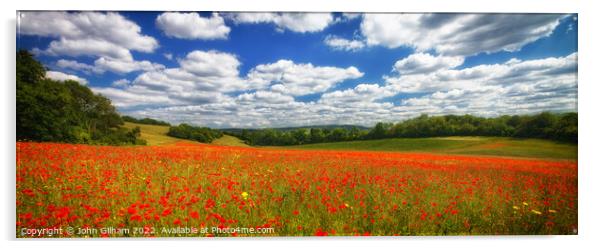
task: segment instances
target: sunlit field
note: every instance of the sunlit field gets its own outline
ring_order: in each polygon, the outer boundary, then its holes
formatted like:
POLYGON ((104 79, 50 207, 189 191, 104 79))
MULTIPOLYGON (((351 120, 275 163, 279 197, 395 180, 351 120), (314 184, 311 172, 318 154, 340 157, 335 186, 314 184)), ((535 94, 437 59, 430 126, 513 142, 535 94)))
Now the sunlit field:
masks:
POLYGON ((484 137, 480 136, 470 137, 457 137, 402 138, 383 139, 377 140, 351 141, 341 142, 309 144, 288 147, 290 148, 314 150, 348 150, 371 151, 424 152, 431 152, 451 154, 482 155, 537 158, 564 159, 577 160, 577 144, 571 143, 539 139, 524 139, 497 137, 484 137))
POLYGON ((271 236, 444 235, 547 234, 577 234, 577 162, 572 160, 525 159, 484 156, 414 153, 306 150, 279 148, 254 148, 232 147, 183 142, 159 146, 102 146, 17 142, 16 187, 17 237, 38 237, 30 229, 61 228, 63 232, 52 236, 57 237, 271 236), (215 228, 248 228, 227 232, 215 232, 215 228), (260 232, 250 233, 248 227, 260 232), (75 228, 74 232, 67 232, 67 228, 75 228), (82 228, 89 233, 77 233, 82 228), (187 232, 193 228, 197 229, 196 233, 187 232))

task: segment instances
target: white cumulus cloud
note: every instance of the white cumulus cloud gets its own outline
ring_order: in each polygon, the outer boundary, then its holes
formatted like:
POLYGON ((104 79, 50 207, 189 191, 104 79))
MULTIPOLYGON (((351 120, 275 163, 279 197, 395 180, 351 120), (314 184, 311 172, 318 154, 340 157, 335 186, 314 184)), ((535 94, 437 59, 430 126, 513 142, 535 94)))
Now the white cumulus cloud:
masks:
POLYGON ((368 102, 368 103, 391 96, 396 93, 391 89, 387 87, 382 87, 377 84, 359 84, 353 88, 342 90, 338 90, 331 92, 326 93, 321 96, 319 103, 329 104, 337 106, 346 105, 355 105, 359 102, 368 102))
POLYGON ((57 61, 56 65, 61 68, 74 70, 83 72, 87 74, 92 72, 100 74, 109 71, 120 74, 123 74, 138 71, 152 71, 159 70, 165 68, 164 65, 157 63, 153 63, 149 61, 145 60, 141 61, 137 61, 132 59, 118 59, 103 57, 101 57, 94 61, 94 65, 78 62, 74 60, 69 60, 61 59, 57 61))
MULTIPOLYGON (((279 127, 327 124, 353 124, 371 126, 378 122, 395 122, 420 115, 470 114, 484 116, 496 116, 504 114, 521 114, 545 111, 576 111, 577 102, 576 53, 565 56, 528 60, 512 59, 500 64, 487 64, 455 70, 451 62, 448 69, 442 67, 437 70, 430 70, 426 73, 391 76, 391 80, 406 77, 393 82, 362 84, 350 88, 327 91, 316 101, 303 102, 296 100, 288 94, 265 89, 243 93, 233 97, 226 97, 214 102, 173 104, 163 107, 151 107, 129 111, 134 116, 147 116, 167 120, 174 123, 184 122, 215 127, 279 127), (401 82, 409 82, 405 87, 400 87, 401 82), (425 81, 410 81, 423 78, 425 81)), ((285 62, 262 69, 276 73, 287 67, 285 62)))
POLYGON ((289 103, 294 102, 294 98, 290 96, 275 92, 267 91, 258 91, 251 93, 245 93, 237 96, 236 100, 242 103, 268 103, 272 104, 277 103, 289 103))
POLYGON ((439 53, 447 55, 473 55, 482 52, 490 53, 500 51, 517 51, 524 45, 546 36, 550 35, 564 15, 554 14, 364 14, 360 29, 369 47, 378 45, 393 48, 402 46, 414 48, 420 52, 432 49, 439 53))
POLYGON ((254 106, 258 108, 273 108, 277 105, 281 108, 289 108, 300 104, 294 100, 294 96, 321 93, 330 89, 340 82, 361 77, 364 74, 354 67, 342 68, 326 66, 315 66, 311 64, 297 64, 289 60, 280 60, 274 63, 258 65, 250 70, 246 76, 241 76, 239 70, 241 64, 236 55, 214 50, 205 51, 197 50, 189 53, 183 58, 179 60, 179 67, 158 69, 142 73, 130 82, 125 80, 116 81, 111 87, 96 87, 95 91, 111 98, 117 106, 128 109, 153 106, 164 108, 185 105, 192 106, 197 105, 213 105, 217 103, 232 103, 236 105, 254 106), (232 97, 231 93, 244 92, 232 97))
MULTIPOLYGON (((396 76, 385 76, 386 83, 398 91, 409 92, 424 92, 445 91, 453 89, 474 89, 482 86, 493 85, 510 85, 518 83, 529 84, 533 84, 539 82, 548 82, 551 84, 555 84, 569 80, 573 82, 576 88, 577 54, 573 53, 564 57, 554 57, 522 61, 512 59, 505 63, 499 64, 483 64, 472 67, 460 69, 453 69, 454 64, 450 64, 448 68, 441 67, 437 70, 426 73, 422 73, 416 74, 410 70, 403 71, 403 73, 396 76)), ((414 69, 420 72, 425 71, 420 66, 414 69)))
POLYGON ((352 51, 357 51, 365 47, 365 43, 363 41, 357 40, 350 40, 335 36, 330 35, 325 38, 324 43, 335 50, 352 51))
POLYGON ((323 30, 335 21, 331 13, 250 13, 230 13, 227 15, 237 23, 249 23, 253 24, 262 23, 273 23, 277 27, 279 31, 290 30, 290 31, 303 33, 308 32, 318 32, 323 30))
POLYGON ((69 60, 61 59, 57 61, 56 65, 61 68, 64 69, 70 69, 78 71, 81 71, 88 74, 92 72, 99 73, 102 71, 91 65, 83 63, 78 62, 74 60, 69 60))
POLYGON ((429 54, 423 53, 416 53, 418 54, 413 54, 403 59, 398 61, 394 64, 393 69, 397 72, 401 74, 420 74, 429 73, 443 69, 447 69, 452 68, 459 66, 464 63, 464 58, 457 56, 453 57, 447 56, 434 56, 429 54))
POLYGON ((190 13, 168 12, 162 14, 157 17, 156 22, 157 27, 163 31, 168 36, 183 39, 199 39, 204 40, 227 39, 230 31, 229 27, 225 25, 224 19, 217 13, 213 13, 211 17, 202 17, 197 13, 190 13))
POLYGON ((114 72, 120 74, 128 73, 136 71, 154 71, 159 70, 165 68, 165 66, 161 64, 151 62, 146 60, 140 61, 125 59, 115 59, 102 57, 94 61, 95 70, 100 72, 109 71, 114 72))
POLYGON ((111 86, 116 87, 125 87, 129 85, 130 83, 131 82, 127 79, 121 79, 114 81, 111 85, 111 86))
POLYGON ((71 80, 76 81, 83 85, 85 85, 89 82, 87 80, 78 76, 74 75, 67 74, 62 72, 54 71, 47 71, 45 76, 50 79, 60 81, 64 81, 71 80))
POLYGON ((247 77, 249 82, 259 86, 266 86, 271 85, 270 89, 273 91, 295 96, 299 96, 304 95, 324 92, 335 86, 336 84, 349 79, 356 79, 365 75, 355 67, 342 68, 326 66, 315 66, 310 63, 304 64, 296 64, 292 61, 288 60, 280 60, 274 63, 258 65, 250 71, 247 77))
POLYGON ((117 58, 131 58, 130 50, 142 52, 152 52, 159 46, 157 41, 152 37, 142 34, 140 26, 117 13, 111 12, 106 13, 92 12, 61 12, 45 11, 35 12, 24 11, 19 13, 18 30, 19 35, 33 35, 58 38, 50 43, 49 47, 43 51, 52 55, 62 55, 77 56, 81 55, 102 56, 117 58))
POLYGON ((238 68, 240 63, 234 54, 226 53, 212 50, 210 51, 192 51, 184 58, 179 61, 179 67, 171 68, 158 68, 140 74, 135 79, 122 89, 114 88, 118 86, 104 88, 99 87, 94 90, 112 98, 117 105, 123 107, 130 107, 154 105, 159 106, 166 106, 199 103, 213 103, 223 101, 230 98, 222 93, 245 90, 252 88, 240 78, 238 68), (137 101, 142 99, 152 99, 152 101, 137 101))
POLYGON ((93 66, 73 60, 60 59, 57 63, 58 67, 81 71, 85 73, 102 73, 109 71, 122 74, 137 71, 146 71, 160 69, 162 65, 148 61, 138 61, 133 58, 131 51, 150 53, 155 51, 159 46, 158 42, 153 37, 142 34, 141 27, 118 13, 110 12, 106 13, 94 12, 58 12, 50 11, 30 12, 20 12, 18 31, 19 35, 33 35, 54 38, 45 49, 35 48, 34 52, 55 56, 85 56, 98 57, 93 66))

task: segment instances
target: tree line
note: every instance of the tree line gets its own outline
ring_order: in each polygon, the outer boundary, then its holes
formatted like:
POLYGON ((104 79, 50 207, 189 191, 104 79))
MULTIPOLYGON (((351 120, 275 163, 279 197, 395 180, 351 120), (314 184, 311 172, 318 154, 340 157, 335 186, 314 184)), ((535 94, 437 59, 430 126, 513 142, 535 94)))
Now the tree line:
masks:
POLYGON ((139 139, 140 131, 138 127, 130 130, 122 127, 123 121, 109 99, 99 94, 95 94, 86 86, 72 80, 58 81, 46 78, 46 68, 27 51, 21 50, 17 52, 16 65, 16 136, 18 140, 37 141, 48 141, 74 143, 121 145, 130 144, 146 144, 145 140, 139 139))
POLYGON ((150 118, 143 118, 137 119, 137 118, 125 115, 126 116, 122 116, 123 121, 128 122, 139 124, 155 125, 162 126, 171 126, 171 124, 167 122, 154 119, 150 118))
POLYGON ((248 129, 244 129, 240 132, 226 132, 229 134, 237 137, 243 140, 250 145, 271 145, 276 146, 297 145, 315 143, 333 142, 359 140, 364 139, 368 133, 368 130, 361 130, 356 127, 347 128, 337 127, 335 128, 310 128, 288 129, 284 130, 278 129, 260 129, 254 130, 248 129))
POLYGON ((457 115, 429 116, 424 114, 417 117, 396 123, 379 122, 372 128, 368 130, 361 130, 355 127, 350 129, 340 128, 327 129, 315 128, 309 129, 305 128, 284 130, 272 129, 264 129, 254 130, 246 129, 239 132, 229 134, 238 137, 251 145, 269 145, 278 146, 330 142, 393 138, 413 138, 447 136, 489 136, 548 139, 576 143, 578 138, 578 114, 573 112, 558 114, 546 112, 533 115, 506 115, 488 118, 469 115, 457 115))
POLYGON ((219 130, 212 129, 205 127, 199 127, 186 124, 181 124, 177 126, 171 126, 167 134, 169 136, 185 139, 192 140, 204 143, 210 143, 215 139, 219 138, 223 136, 223 132, 219 130))

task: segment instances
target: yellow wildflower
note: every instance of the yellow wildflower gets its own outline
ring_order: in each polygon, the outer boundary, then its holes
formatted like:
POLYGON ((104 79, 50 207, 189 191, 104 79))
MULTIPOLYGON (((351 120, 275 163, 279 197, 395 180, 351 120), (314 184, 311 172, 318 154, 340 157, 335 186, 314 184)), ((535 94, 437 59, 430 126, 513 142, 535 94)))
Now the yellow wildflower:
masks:
POLYGON ((517 206, 513 206, 513 209, 518 210, 519 210, 519 207, 517 206))
POLYGON ((241 193, 242 198, 246 200, 248 198, 249 194, 250 193, 244 192, 241 193))
POLYGON ((555 213, 558 211, 551 209, 547 211, 549 211, 549 213, 555 213))
POLYGON ((542 214, 540 211, 533 209, 530 211, 535 214, 540 215, 542 214))
POLYGON ((525 206, 526 206, 530 205, 526 202, 521 203, 525 206))

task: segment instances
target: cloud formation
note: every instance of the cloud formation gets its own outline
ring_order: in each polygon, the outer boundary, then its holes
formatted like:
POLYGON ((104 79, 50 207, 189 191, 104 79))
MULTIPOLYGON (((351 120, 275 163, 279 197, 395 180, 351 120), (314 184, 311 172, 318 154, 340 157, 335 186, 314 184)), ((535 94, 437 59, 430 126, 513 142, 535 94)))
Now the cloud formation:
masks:
POLYGON ((257 66, 250 71, 248 75, 248 81, 256 85, 265 87, 271 85, 270 89, 273 91, 295 96, 300 96, 304 95, 324 92, 330 89, 339 82, 350 79, 356 79, 362 77, 363 73, 353 66, 347 68, 327 67, 315 66, 310 63, 304 64, 296 64, 292 61, 288 60, 280 60, 271 64, 262 64, 257 66))
MULTIPOLYGON (((523 61, 515 59, 499 64, 488 64, 460 69, 453 69, 457 63, 447 63, 448 67, 438 66, 436 70, 432 70, 432 63, 415 63, 414 70, 428 73, 416 74, 407 67, 403 67, 405 75, 397 71, 385 77, 384 84, 360 84, 351 88, 326 92, 317 101, 301 102, 289 95, 271 90, 261 90, 223 98, 219 101, 204 104, 192 103, 155 108, 145 108, 131 111, 132 115, 147 116, 168 120, 175 123, 186 122, 217 127, 278 127, 327 124, 353 124, 370 126, 379 121, 395 122, 422 114, 438 115, 451 114, 470 114, 486 116, 494 116, 502 114, 520 114, 544 111, 558 111, 575 110, 577 104, 576 53, 566 56, 523 61), (417 97, 395 97, 410 94, 417 97)), ((420 56, 411 55, 398 61, 421 58, 427 61, 434 59, 424 54, 420 56)), ((447 61, 447 58, 439 58, 434 61, 447 61)), ((277 71, 276 66, 265 68, 277 71)))
POLYGON ((211 17, 202 17, 197 13, 190 13, 169 12, 159 15, 156 19, 156 26, 163 31, 167 36, 182 39, 199 39, 204 40, 227 39, 230 31, 229 27, 225 25, 224 19, 217 13, 213 13, 211 17))
POLYGON ((56 66, 63 69, 69 69, 83 72, 87 74, 93 73, 100 74, 104 73, 108 71, 113 72, 119 74, 124 74, 132 72, 141 71, 154 71, 159 70, 165 68, 165 66, 161 64, 157 63, 153 63, 147 60, 139 61, 127 59, 123 60, 110 58, 101 57, 94 61, 93 65, 88 64, 79 62, 74 60, 69 60, 61 59, 56 62, 56 66))
POLYGON ((102 70, 92 65, 87 64, 78 62, 74 60, 71 60, 61 59, 56 62, 56 66, 63 69, 70 69, 72 70, 84 72, 84 73, 89 74, 92 72, 98 73, 102 73, 102 70))
POLYGON ((328 13, 269 13, 229 13, 228 17, 238 23, 247 23, 251 24, 266 23, 272 23, 276 26, 278 31, 291 30, 289 31, 304 33, 308 32, 309 33, 321 31, 330 25, 334 20, 332 14, 328 13))
MULTIPOLYGON (((565 82, 570 82, 576 88, 577 54, 574 53, 564 57, 553 57, 541 59, 522 61, 517 59, 513 59, 501 64, 484 64, 472 67, 460 69, 453 69, 455 64, 450 64, 447 68, 439 66, 438 70, 433 71, 428 63, 424 63, 419 60, 415 63, 422 66, 415 67, 411 70, 404 69, 401 71, 396 71, 399 75, 387 76, 384 77, 386 83, 400 92, 423 92, 446 91, 454 89, 474 89, 483 86, 506 86, 516 84, 526 84, 531 85, 536 83, 559 84, 565 82)), ((423 58, 424 61, 430 61, 432 56, 418 56, 413 55, 398 61, 395 65, 402 64, 410 58, 423 58)))
POLYGON ((465 56, 477 54, 482 52, 489 53, 501 51, 516 51, 525 45, 546 36, 550 35, 565 15, 553 14, 364 14, 360 29, 368 46, 384 46, 389 48, 410 47, 422 52, 433 49, 438 53, 446 55, 461 55, 465 56))
POLYGON ((318 103, 340 106, 352 106, 358 103, 371 103, 384 98, 389 97, 395 94, 392 88, 386 87, 382 87, 377 84, 360 84, 352 88, 344 90, 339 90, 323 94, 320 99, 318 103))
POLYGON ((127 79, 121 79, 114 81, 111 85, 111 86, 116 87, 125 87, 129 85, 130 83, 131 82, 127 79))
POLYGON ((423 53, 416 53, 418 54, 413 54, 401 60, 399 60, 394 64, 393 69, 400 74, 404 75, 407 74, 420 74, 431 73, 443 69, 447 69, 454 68, 463 64, 464 58, 457 56, 453 57, 447 56, 434 56, 429 54, 423 53))
POLYGON ((324 43, 328 46, 335 50, 352 51, 357 51, 365 47, 365 45, 363 41, 357 40, 350 40, 335 36, 331 35, 330 35, 325 38, 324 43))
POLYGON ((93 66, 72 60, 61 59, 57 62, 57 66, 85 72, 103 73, 109 71, 122 74, 137 71, 155 70, 164 67, 160 64, 146 61, 136 61, 131 54, 131 50, 146 53, 152 53, 160 46, 155 38, 142 34, 140 26, 117 13, 111 12, 106 13, 92 12, 20 12, 18 33, 24 35, 32 35, 55 38, 46 49, 36 49, 37 53, 53 56, 69 56, 73 57, 84 56, 98 57, 93 66))
POLYGON ((76 81, 83 85, 85 85, 89 82, 87 80, 78 76, 74 75, 67 74, 62 72, 54 71, 47 71, 45 77, 46 75, 46 78, 59 81, 64 81, 71 80, 76 81))
POLYGON ((141 29, 137 24, 114 12, 103 13, 95 12, 78 12, 70 13, 66 12, 36 11, 34 12, 20 12, 18 33, 24 35, 34 35, 46 37, 59 38, 50 43, 49 47, 42 51, 52 55, 59 55, 78 56, 83 55, 108 57, 118 59, 131 59, 130 50, 148 53, 153 52, 160 44, 152 37, 141 34, 141 29))
POLYGON ((561 56, 526 60, 519 58, 471 66, 463 64, 473 56, 502 51, 517 52, 526 45, 551 34, 565 15, 524 14, 345 14, 341 16, 325 13, 215 13, 207 17, 195 13, 171 12, 159 14, 149 26, 166 35, 157 36, 165 43, 159 50, 159 42, 153 37, 143 34, 140 26, 116 12, 21 12, 19 35, 48 37, 52 40, 36 50, 39 54, 50 57, 50 69, 46 77, 58 80, 75 80, 87 85, 87 80, 76 75, 88 75, 93 81, 92 90, 110 98, 123 114, 150 117, 177 123, 183 122, 212 127, 275 127, 329 124, 353 124, 371 126, 380 121, 395 122, 422 114, 470 114, 487 116, 553 111, 577 110, 577 53, 561 56), (247 24, 268 25, 280 32, 269 35, 303 37, 314 41, 318 47, 339 51, 320 63, 310 62, 313 55, 298 60, 293 52, 286 56, 270 54, 262 59, 245 57, 247 53, 235 54, 237 47, 224 46, 222 51, 209 49, 169 50, 169 42, 192 44, 232 43, 233 31, 247 24), (398 61, 382 63, 380 51, 396 55, 400 50, 398 61), (356 32, 343 34, 336 25, 355 25, 356 32), (354 64, 355 56, 376 60, 374 64, 354 64), (115 72, 103 83, 94 82, 105 72, 115 72), (132 56, 139 53, 152 53, 147 60, 137 60, 132 56), (348 57, 351 64, 333 67, 331 62, 341 65, 348 57), (404 50, 367 49, 376 46, 404 50), (253 61, 262 61, 255 64, 245 64, 253 61))
POLYGON ((240 76, 239 68, 240 63, 236 55, 213 50, 207 51, 196 50, 188 53, 186 57, 179 61, 179 67, 154 70, 142 73, 129 84, 118 82, 107 88, 95 88, 96 91, 113 99, 115 104, 122 107, 130 107, 154 105, 159 106, 216 103, 226 101, 250 102, 259 101, 271 103, 294 100, 293 96, 299 96, 324 92, 330 89, 336 84, 346 80, 358 78, 364 74, 354 67, 342 68, 323 66, 315 66, 311 64, 297 64, 289 60, 280 60, 274 63, 258 65, 250 70, 246 76, 240 76), (142 95, 147 96, 158 96, 152 102, 138 101, 142 95), (243 93, 233 98, 227 94, 241 91, 256 91, 251 93, 243 93))
MULTIPOLYGON (((212 50, 210 51, 193 51, 187 54, 187 56, 179 61, 179 67, 146 72, 138 76, 133 82, 136 85, 160 91, 165 91, 171 94, 186 96, 192 98, 198 95, 192 94, 195 92, 226 92, 252 89, 253 87, 245 83, 239 76, 239 69, 240 63, 235 55, 227 53, 212 50)), ((210 96, 202 96, 203 100, 210 96)))
POLYGON ((101 72, 110 71, 115 73, 122 74, 138 71, 154 71, 159 70, 165 68, 165 66, 161 64, 157 63, 153 63, 149 61, 145 60, 141 61, 129 60, 123 60, 101 57, 94 62, 95 68, 96 71, 101 72))

